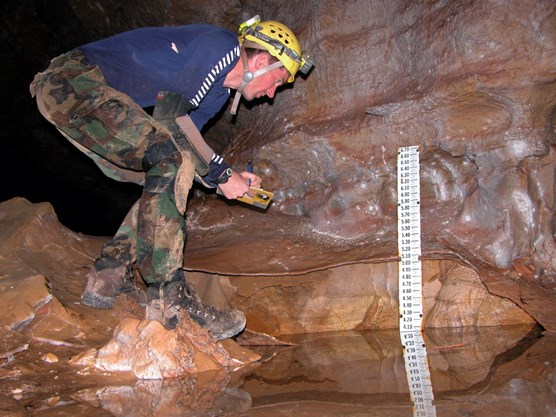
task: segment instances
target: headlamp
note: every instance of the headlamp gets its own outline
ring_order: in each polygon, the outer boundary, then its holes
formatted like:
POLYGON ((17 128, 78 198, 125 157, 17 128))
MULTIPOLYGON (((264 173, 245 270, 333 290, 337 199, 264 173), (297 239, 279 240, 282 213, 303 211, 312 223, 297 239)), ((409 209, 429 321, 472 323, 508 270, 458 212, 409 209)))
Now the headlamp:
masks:
POLYGON ((301 61, 301 65, 299 69, 300 72, 305 75, 309 72, 314 65, 314 61, 313 60, 309 55, 304 55, 306 56, 303 56, 301 61))

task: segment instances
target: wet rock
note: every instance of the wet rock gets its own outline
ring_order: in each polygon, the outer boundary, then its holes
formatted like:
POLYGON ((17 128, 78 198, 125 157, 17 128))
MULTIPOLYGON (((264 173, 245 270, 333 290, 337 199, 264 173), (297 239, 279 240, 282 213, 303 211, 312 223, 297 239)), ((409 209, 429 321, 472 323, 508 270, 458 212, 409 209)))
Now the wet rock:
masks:
POLYGON ((309 49, 319 50, 315 68, 308 78, 297 78, 294 88, 281 91, 271 105, 256 106, 240 115, 241 124, 225 154, 240 167, 250 160, 263 179, 263 186, 275 192, 275 200, 266 214, 254 213, 244 207, 226 206, 212 197, 189 204, 186 264, 192 269, 227 275, 294 275, 356 262, 381 262, 396 259, 396 156, 399 146, 420 146, 422 233, 423 259, 459 259, 475 271, 491 293, 508 298, 548 329, 556 330, 555 281, 556 277, 553 210, 555 153, 554 112, 556 105, 556 6, 550 1, 512 3, 496 0, 461 3, 441 1, 426 5, 399 0, 387 3, 337 2, 312 2, 292 20, 289 7, 271 12, 301 31, 300 42, 309 49))
POLYGON ((55 354, 51 353, 47 353, 43 355, 42 354, 41 359, 44 361, 48 363, 57 363, 59 359, 55 354))
POLYGON ((25 328, 25 334, 29 334, 35 340, 50 343, 56 345, 64 345, 84 348, 85 346, 79 336, 82 332, 80 331, 87 326, 83 322, 83 318, 79 317, 77 313, 67 309, 54 297, 50 301, 36 310, 36 316, 32 322, 25 328))
POLYGON ((239 345, 250 346, 291 346, 294 345, 290 342, 280 340, 267 334, 253 331, 254 330, 246 329, 235 338, 239 345))
POLYGON ((259 355, 239 346, 232 341, 216 342, 210 334, 187 316, 182 316, 176 330, 168 330, 159 322, 155 320, 140 321, 132 318, 124 319, 114 331, 113 339, 99 349, 91 349, 73 358, 70 363, 77 365, 84 365, 108 372, 129 372, 141 379, 159 379, 174 378, 203 372, 237 368, 260 359, 259 355))
POLYGON ((155 379, 172 378, 209 370, 219 370, 232 364, 225 350, 212 341, 210 335, 192 321, 187 323, 188 329, 174 331, 168 330, 158 321, 141 321, 130 318, 122 321, 114 331, 114 338, 95 352, 85 352, 84 356, 74 358, 71 363, 92 365, 100 370, 115 372, 131 372, 139 379, 155 379), (198 349, 201 345, 205 349, 198 349))
POLYGON ((18 401, 10 397, 2 396, 0 399, 0 414, 4 416, 15 417, 28 417, 28 413, 26 409, 18 403, 18 401))
MULTIPOLYGON (((20 198, 1 204, 5 218, 11 220, 8 228, 16 238, 7 239, 12 245, 3 246, 5 252, 10 254, 10 263, 2 265, 6 278, 0 281, 0 285, 26 285, 3 293, 6 303, 15 303, 13 297, 32 296, 23 319, 10 319, 10 323, 25 323, 25 333, 40 341, 84 349, 95 339, 101 341, 95 347, 105 344, 111 334, 105 330, 127 316, 142 320, 144 316, 143 308, 132 300, 121 297, 113 311, 101 311, 83 307, 78 304, 86 273, 94 256, 94 247, 103 240, 75 234, 60 225, 49 205, 33 205, 20 198), (63 268, 55 269, 60 257, 64 257, 63 268), (45 275, 37 275, 36 271, 51 273, 47 282, 45 275), (34 251, 40 252, 40 256, 29 256, 34 251), (32 233, 33 239, 26 238, 26 233, 32 233), (19 240, 27 243, 24 249, 19 240), (14 279, 28 274, 28 278, 14 279), (101 330, 105 334, 99 339, 101 330)), ((397 262, 359 263, 296 275, 264 276, 245 278, 238 276, 221 277, 213 274, 189 273, 189 278, 197 286, 206 302, 225 308, 238 308, 247 314, 249 329, 273 335, 306 332, 398 327, 397 279, 397 262)), ((450 261, 424 261, 424 294, 425 318, 431 326, 492 325, 531 322, 531 318, 507 300, 489 294, 475 271, 450 261)), ((279 244, 276 238, 276 246, 270 246, 271 250, 282 249, 291 255, 286 265, 308 265, 315 260, 304 247, 286 240, 279 244)), ((248 242, 249 234, 243 235, 243 219, 239 224, 237 245, 248 242)), ((252 263, 249 267, 273 268, 276 264, 269 265, 252 263)), ((268 247, 262 247, 257 253, 267 253, 268 247)), ((345 253, 362 250, 356 247, 345 253)), ((243 258, 237 256, 236 261, 241 262, 243 258)))
POLYGON ((45 400, 45 404, 49 407, 53 407, 57 405, 60 401, 60 397, 58 396, 53 396, 55 397, 51 397, 45 400))
POLYGON ((230 356, 233 362, 239 366, 259 361, 262 357, 260 355, 250 350, 243 347, 231 339, 223 339, 220 343, 230 356))
POLYGON ((9 359, 18 353, 27 350, 29 346, 30 339, 21 334, 5 329, 0 328, 0 359, 3 360, 9 359))
MULTIPOLYGON (((374 264, 363 263, 341 266, 311 273, 293 276, 252 277, 232 276, 219 277, 190 272, 189 278, 193 283, 205 282, 205 288, 200 293, 210 303, 222 306, 229 305, 244 312, 247 317, 247 325, 250 330, 275 335, 358 329, 375 329, 398 328, 399 322, 397 269, 399 264, 393 262, 374 264), (229 294, 226 301, 222 302, 222 294, 229 294), (227 291, 230 286, 236 288, 235 292, 227 291)), ((424 322, 427 327, 452 327, 534 323, 533 319, 511 301, 490 294, 475 271, 454 261, 430 261, 423 262, 423 290, 424 322)))
POLYGON ((447 263, 442 266, 443 270, 439 271, 438 279, 442 282, 438 292, 428 297, 434 296, 434 304, 427 314, 425 321, 425 327, 451 327, 509 325, 530 322, 530 318, 511 301, 507 299, 495 297, 488 293, 484 285, 480 280, 476 272, 469 268, 457 263, 447 263))
POLYGON ((5 303, 6 309, 6 314, 1 315, 0 319, 3 326, 7 325, 13 329, 22 329, 32 321, 35 317, 36 309, 52 300, 52 295, 49 291, 46 278, 42 275, 35 275, 21 279, 12 275, 11 279, 4 279, 0 281, 2 299, 5 303))
POLYGON ((145 311, 145 307, 140 305, 134 298, 129 295, 124 293, 118 296, 115 301, 112 311, 113 316, 117 318, 120 321, 127 318, 135 318, 139 320, 145 319, 146 312, 145 311))
POLYGON ((5 307, 4 313, 0 315, 0 324, 37 340, 83 347, 82 338, 85 329, 89 337, 95 338, 115 321, 102 311, 84 310, 78 301, 84 285, 85 274, 106 238, 88 237, 75 233, 61 225, 51 205, 46 203, 33 204, 24 199, 16 198, 0 204, 0 287, 0 303, 5 307), (86 319, 80 314, 84 311, 88 311, 86 319), (104 324, 99 326, 99 317, 104 324))
MULTIPOLYGON (((396 153, 399 146, 420 145, 423 259, 459 260, 477 273, 489 292, 509 299, 548 329, 555 328, 556 306, 551 302, 555 289, 553 222, 554 143, 555 73, 555 6, 551 1, 508 3, 500 0, 483 0, 471 3, 436 2, 432 5, 412 4, 399 0, 387 3, 335 2, 312 2, 292 14, 290 1, 281 0, 274 6, 257 5, 257 10, 248 9, 235 0, 227 10, 210 1, 196 9, 173 7, 142 16, 154 23, 193 22, 211 15, 210 22, 236 28, 239 14, 266 14, 291 26, 307 51, 318 50, 315 68, 308 77, 299 76, 293 88, 284 88, 276 100, 240 112, 234 126, 224 125, 233 139, 222 152, 231 163, 241 168, 250 159, 266 187, 276 192, 273 204, 265 214, 213 197, 193 198, 188 208, 188 237, 185 258, 188 269, 230 275, 300 275, 348 264, 395 261, 397 255, 396 232, 396 153)), ((120 9, 119 18, 104 20, 96 9, 83 4, 76 13, 84 27, 111 33, 126 29, 134 14, 145 8, 155 8, 155 3, 120 9)), ((390 299, 376 298, 375 311, 389 305, 390 299)), ((57 272, 52 269, 42 273, 50 280, 57 272)), ((101 0, 102 10, 113 10, 113 6, 101 0)), ((374 326, 372 314, 363 321, 374 326)), ((57 251, 49 247, 49 257, 57 251)))

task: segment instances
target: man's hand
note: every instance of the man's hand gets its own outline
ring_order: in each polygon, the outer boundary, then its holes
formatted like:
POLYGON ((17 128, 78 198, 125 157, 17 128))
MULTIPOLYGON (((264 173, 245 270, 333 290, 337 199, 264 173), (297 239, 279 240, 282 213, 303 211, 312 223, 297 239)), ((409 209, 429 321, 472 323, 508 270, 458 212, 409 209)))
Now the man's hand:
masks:
POLYGON ((218 187, 225 197, 229 199, 235 199, 247 195, 253 197, 250 187, 260 188, 262 181, 260 177, 255 174, 246 171, 239 173, 233 171, 231 176, 226 183, 219 184, 218 187))

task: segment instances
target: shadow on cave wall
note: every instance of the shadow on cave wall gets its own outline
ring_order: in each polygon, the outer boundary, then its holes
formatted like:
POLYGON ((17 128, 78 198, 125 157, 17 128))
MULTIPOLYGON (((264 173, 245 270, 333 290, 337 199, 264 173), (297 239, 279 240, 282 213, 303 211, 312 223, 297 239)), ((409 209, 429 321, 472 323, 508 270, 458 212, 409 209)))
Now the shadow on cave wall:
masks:
POLYGON ((28 87, 35 74, 47 67, 52 58, 98 36, 82 26, 65 0, 38 0, 30 1, 8 0, 2 4, 2 24, 0 54, 3 64, 0 68, 3 82, 0 140, 1 145, 3 180, 0 189, 0 202, 15 197, 23 197, 35 203, 47 201, 53 205, 62 223, 75 231, 98 235, 109 235, 114 232, 130 207, 139 196, 140 188, 135 185, 118 183, 104 176, 93 163, 70 144, 38 112, 35 102, 30 96, 28 87))

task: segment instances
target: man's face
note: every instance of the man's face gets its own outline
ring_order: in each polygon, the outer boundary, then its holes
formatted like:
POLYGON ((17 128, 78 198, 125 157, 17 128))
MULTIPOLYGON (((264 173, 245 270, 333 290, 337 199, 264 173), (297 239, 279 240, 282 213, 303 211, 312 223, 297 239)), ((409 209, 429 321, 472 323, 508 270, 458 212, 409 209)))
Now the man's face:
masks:
MULTIPOLYGON (((246 100, 250 101, 254 99, 266 96, 273 98, 277 88, 285 83, 289 77, 289 72, 283 67, 279 67, 258 77, 257 77, 247 84, 243 92, 243 95, 246 100)), ((261 54, 254 57, 250 62, 249 68, 253 72, 270 64, 270 60, 268 54, 261 54)))

